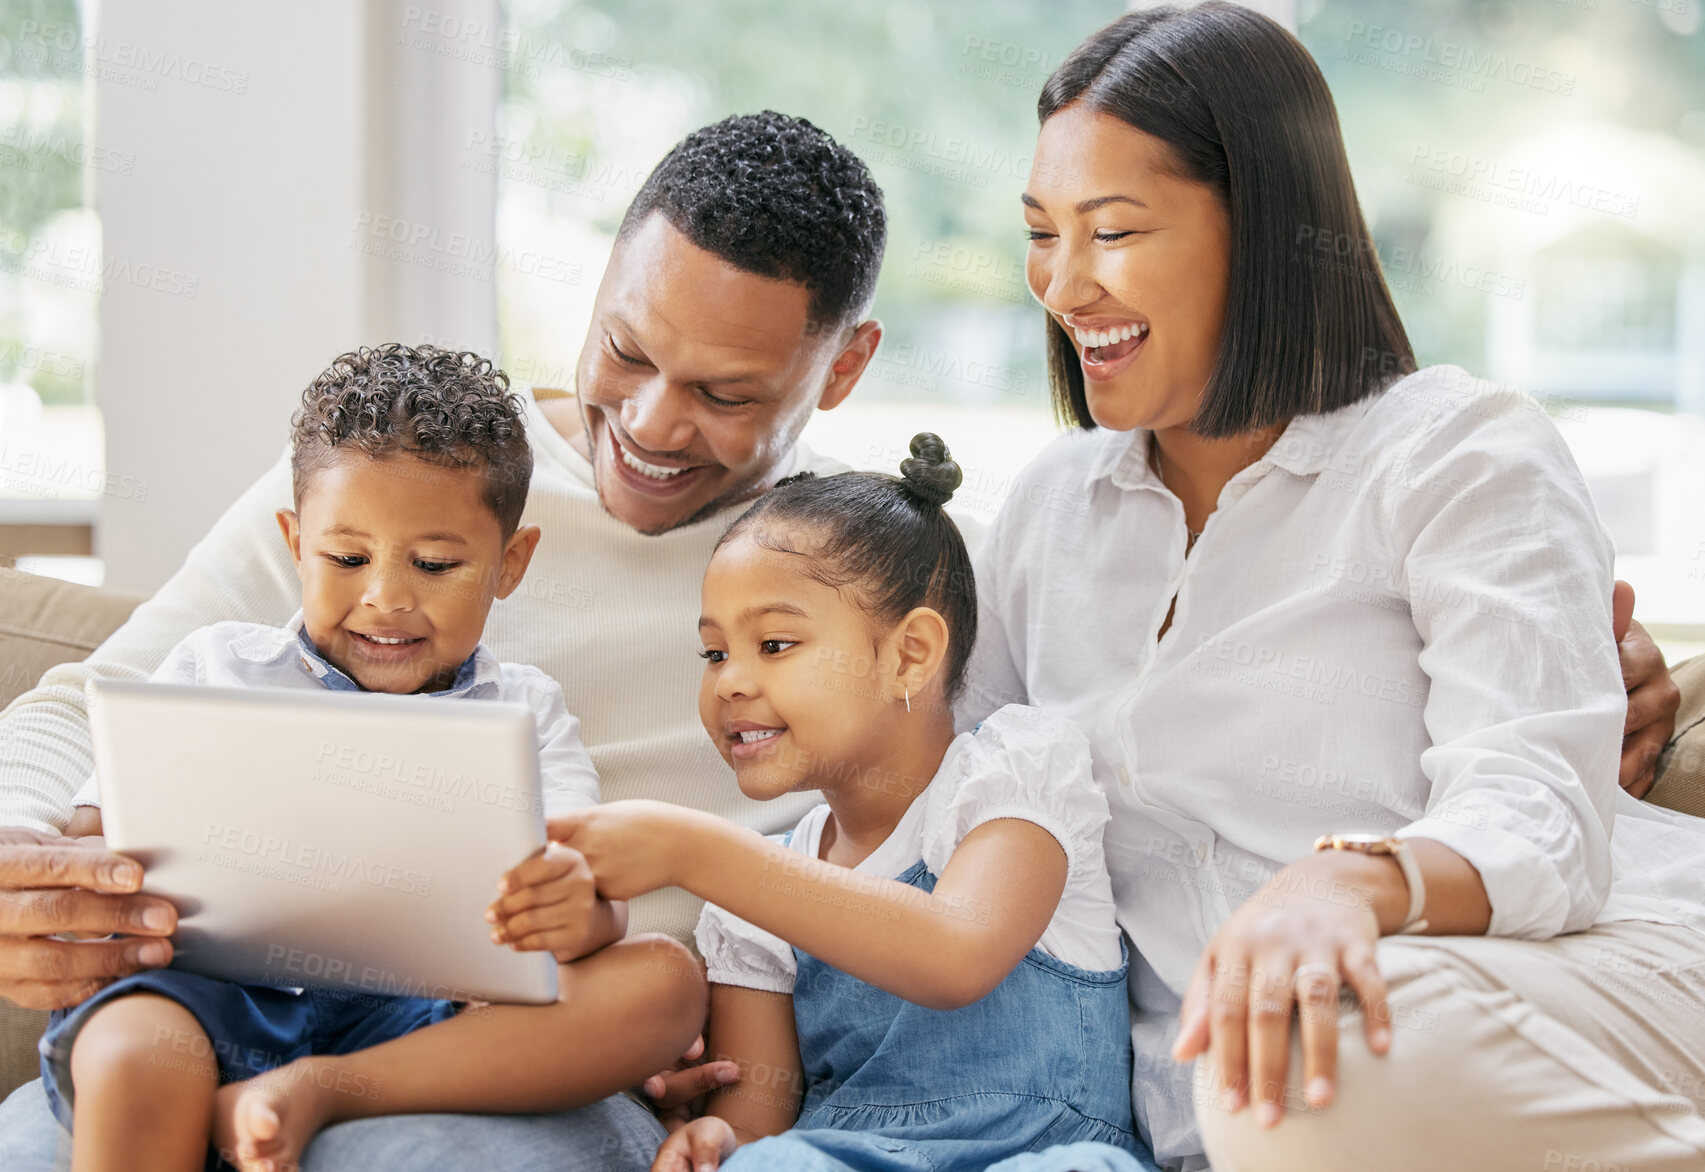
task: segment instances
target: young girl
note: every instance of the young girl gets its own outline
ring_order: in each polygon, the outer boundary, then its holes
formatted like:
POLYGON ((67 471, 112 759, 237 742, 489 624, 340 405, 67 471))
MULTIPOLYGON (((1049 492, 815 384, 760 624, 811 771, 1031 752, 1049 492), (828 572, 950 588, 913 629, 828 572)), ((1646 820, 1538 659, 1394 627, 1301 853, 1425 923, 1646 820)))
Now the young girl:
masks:
POLYGON ((761 800, 816 789, 826 798, 780 843, 700 813, 657 802, 621 801, 551 820, 551 836, 583 852, 606 899, 677 884, 709 901, 696 933, 712 985, 709 1051, 739 1061, 743 1080, 711 1097, 707 1114, 676 1131, 661 1148, 653 1172, 700 1172, 705 1169, 983 1169, 1017 1153, 1086 1140, 1135 1152, 1129 1094, 1131 1062, 1124 955, 1100 845, 1109 807, 1091 779, 1088 743, 1072 725, 1032 708, 1006 706, 970 733, 954 736, 951 708, 975 634, 977 598, 964 540, 942 507, 962 478, 939 439, 926 433, 915 438, 901 478, 869 473, 786 479, 729 528, 703 579, 701 718, 748 796, 761 800))

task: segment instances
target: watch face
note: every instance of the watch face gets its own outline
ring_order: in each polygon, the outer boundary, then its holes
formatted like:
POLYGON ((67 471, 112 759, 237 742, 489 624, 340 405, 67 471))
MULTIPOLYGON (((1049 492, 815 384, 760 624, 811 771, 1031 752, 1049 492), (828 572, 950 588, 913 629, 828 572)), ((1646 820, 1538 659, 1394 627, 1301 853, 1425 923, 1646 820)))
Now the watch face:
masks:
POLYGON ((1383 845, 1386 840, 1385 836, 1372 834, 1358 833, 1336 835, 1337 839, 1345 845, 1358 848, 1365 848, 1383 845))

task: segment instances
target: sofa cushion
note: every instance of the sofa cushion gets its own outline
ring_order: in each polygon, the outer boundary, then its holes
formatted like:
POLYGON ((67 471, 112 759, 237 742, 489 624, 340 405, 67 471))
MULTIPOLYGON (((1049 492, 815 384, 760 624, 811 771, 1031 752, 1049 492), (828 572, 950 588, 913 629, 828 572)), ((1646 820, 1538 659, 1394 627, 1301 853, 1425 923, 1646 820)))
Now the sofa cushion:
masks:
POLYGON ((1672 676, 1681 689, 1682 699, 1677 719, 1676 734, 1658 760, 1657 781, 1647 795, 1648 801, 1699 817, 1705 817, 1705 656, 1697 656, 1672 667, 1672 676))
MULTIPOLYGON (((0 709, 6 706, 19 694, 33 687, 45 671, 61 663, 83 659, 122 624, 141 599, 0 567, 0 709)), ((20 1009, 0 1000, 0 1097, 39 1074, 35 1043, 46 1026, 47 1014, 20 1009)))
POLYGON ((44 672, 57 664, 83 659, 121 625, 141 599, 134 596, 84 586, 11 569, 0 569, 0 708, 34 686, 44 672))

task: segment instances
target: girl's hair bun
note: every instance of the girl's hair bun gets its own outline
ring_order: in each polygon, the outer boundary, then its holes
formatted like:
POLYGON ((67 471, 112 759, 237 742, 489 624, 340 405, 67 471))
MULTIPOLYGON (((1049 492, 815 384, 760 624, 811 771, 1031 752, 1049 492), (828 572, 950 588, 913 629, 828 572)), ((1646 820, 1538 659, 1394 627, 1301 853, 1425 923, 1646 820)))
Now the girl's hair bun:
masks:
POLYGON ((901 474, 905 487, 924 502, 938 507, 948 502, 963 480, 962 469, 951 457, 946 446, 939 436, 928 432, 916 434, 910 444, 911 457, 901 462, 901 474))

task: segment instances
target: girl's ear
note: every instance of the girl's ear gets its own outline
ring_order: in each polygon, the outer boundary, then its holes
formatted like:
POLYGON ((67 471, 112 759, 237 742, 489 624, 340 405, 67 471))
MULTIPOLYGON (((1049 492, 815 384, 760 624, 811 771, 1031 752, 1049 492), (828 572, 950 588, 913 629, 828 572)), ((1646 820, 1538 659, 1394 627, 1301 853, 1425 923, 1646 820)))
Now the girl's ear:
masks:
POLYGON ((892 639, 897 659, 892 699, 898 703, 905 694, 915 703, 941 671, 949 646, 949 630, 942 616, 930 607, 917 607, 903 617, 894 629, 892 639))
POLYGON ((495 597, 500 599, 507 598, 521 581, 527 569, 541 536, 541 529, 536 525, 525 525, 518 528, 507 543, 503 552, 495 593, 495 597))
POLYGON ((301 564, 299 518, 292 509, 280 509, 276 512, 275 518, 299 572, 301 564))

